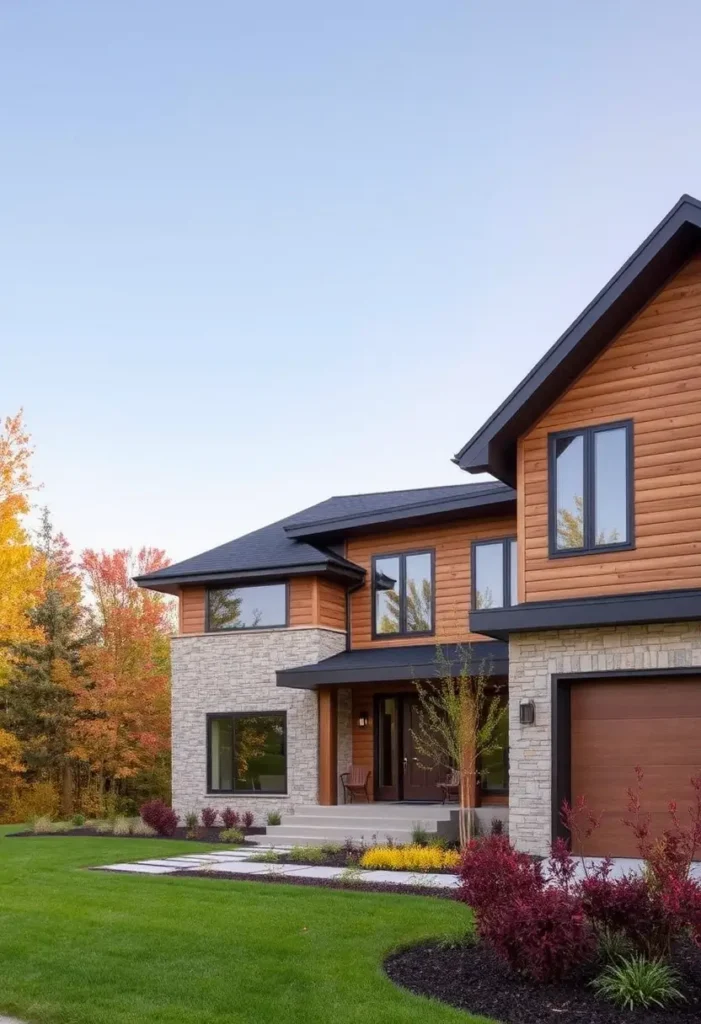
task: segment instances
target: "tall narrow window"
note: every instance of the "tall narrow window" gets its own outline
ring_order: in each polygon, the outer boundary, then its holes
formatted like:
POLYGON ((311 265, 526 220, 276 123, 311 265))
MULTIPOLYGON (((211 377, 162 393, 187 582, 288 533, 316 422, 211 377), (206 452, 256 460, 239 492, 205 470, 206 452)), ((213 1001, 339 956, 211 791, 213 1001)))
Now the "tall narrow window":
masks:
POLYGON ((375 636, 398 635, 430 635, 434 629, 434 584, 433 577, 434 555, 432 551, 420 551, 390 555, 376 556, 373 560, 373 632, 375 636))
POLYGON ((516 541, 512 538, 502 538, 495 540, 475 542, 472 549, 472 609, 483 609, 508 607, 517 604, 517 560, 516 541))
POLYGON ((252 712, 248 713, 218 714, 208 716, 208 788, 210 792, 281 794, 286 793, 286 716, 284 712, 252 712))
POLYGON ((551 555, 590 552, 631 546, 633 541, 632 476, 632 422, 626 422, 585 428, 551 435, 549 464, 550 482, 549 525, 551 555))

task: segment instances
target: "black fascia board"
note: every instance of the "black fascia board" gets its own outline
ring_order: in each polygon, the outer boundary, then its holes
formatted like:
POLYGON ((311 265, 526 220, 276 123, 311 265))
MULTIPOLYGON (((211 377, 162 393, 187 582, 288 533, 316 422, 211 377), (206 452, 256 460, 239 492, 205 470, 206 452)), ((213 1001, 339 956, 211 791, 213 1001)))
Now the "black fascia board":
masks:
POLYGON ((133 577, 135 583, 140 587, 167 593, 176 593, 178 586, 192 584, 211 585, 229 583, 252 583, 258 581, 282 580, 293 576, 314 575, 323 575, 345 582, 361 582, 365 576, 365 570, 349 562, 344 565, 324 561, 318 563, 240 570, 229 570, 217 572, 207 571, 160 577, 154 574, 133 577))
POLYGON ((470 473, 489 472, 509 485, 515 485, 515 442, 579 375, 658 290, 683 264, 701 243, 701 202, 685 194, 675 206, 486 422, 452 459, 455 463, 470 473))
POLYGON ((486 510, 491 515, 516 503, 516 492, 510 487, 497 490, 491 490, 451 499, 444 498, 433 502, 421 502, 375 512, 365 512, 309 522, 298 522, 283 527, 289 538, 300 539, 324 536, 347 535, 365 528, 393 524, 401 522, 411 525, 415 522, 439 516, 452 519, 457 513, 486 510))
MULTIPOLYGON (((344 652, 313 664, 277 671, 277 686, 304 689, 316 689, 320 686, 339 686, 355 684, 376 684, 438 678, 441 672, 435 645, 355 650, 344 652)), ((490 674, 501 677, 508 675, 508 646, 504 643, 479 641, 470 646, 471 665, 476 672, 484 665, 489 667, 490 674)), ((459 645, 441 645, 444 657, 458 674, 464 658, 459 645)))
POLYGON ((701 619, 701 589, 683 589, 597 597, 574 598, 559 601, 529 602, 509 608, 474 610, 470 613, 470 626, 473 631, 503 641, 508 640, 510 634, 564 628, 577 628, 685 621, 701 619))

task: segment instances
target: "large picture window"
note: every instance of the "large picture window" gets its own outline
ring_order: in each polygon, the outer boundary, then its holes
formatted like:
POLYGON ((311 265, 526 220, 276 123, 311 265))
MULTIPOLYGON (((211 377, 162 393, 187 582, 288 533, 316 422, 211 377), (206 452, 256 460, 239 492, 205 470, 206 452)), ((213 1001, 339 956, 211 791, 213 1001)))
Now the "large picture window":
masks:
POLYGON ((512 606, 518 603, 517 590, 517 547, 515 538, 502 538, 495 540, 474 542, 472 546, 472 606, 475 610, 479 609, 502 608, 512 606))
POLYGON ((563 555, 625 548, 633 546, 633 508, 632 423, 628 421, 551 434, 549 438, 549 546, 551 555, 563 555))
POLYGON ((214 793, 285 794, 287 789, 286 716, 284 712, 252 712, 208 715, 207 722, 208 762, 208 791, 214 793))
POLYGON ((227 588, 212 588, 208 589, 207 622, 209 631, 218 631, 272 627, 287 625, 287 586, 284 582, 276 584, 227 588))
POLYGON ((375 556, 373 560, 373 632, 374 636, 432 634, 434 630, 434 553, 430 550, 389 555, 375 556))

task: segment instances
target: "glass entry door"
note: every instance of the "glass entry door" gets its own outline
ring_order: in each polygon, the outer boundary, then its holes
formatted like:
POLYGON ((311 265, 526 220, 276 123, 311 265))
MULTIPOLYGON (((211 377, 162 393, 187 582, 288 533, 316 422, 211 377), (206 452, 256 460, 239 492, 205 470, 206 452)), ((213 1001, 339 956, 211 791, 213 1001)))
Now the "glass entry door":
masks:
POLYGON ((375 799, 380 800, 408 800, 437 801, 443 799, 437 784, 443 774, 440 769, 429 767, 416 749, 414 735, 418 728, 419 701, 414 693, 376 697, 375 717, 375 799))

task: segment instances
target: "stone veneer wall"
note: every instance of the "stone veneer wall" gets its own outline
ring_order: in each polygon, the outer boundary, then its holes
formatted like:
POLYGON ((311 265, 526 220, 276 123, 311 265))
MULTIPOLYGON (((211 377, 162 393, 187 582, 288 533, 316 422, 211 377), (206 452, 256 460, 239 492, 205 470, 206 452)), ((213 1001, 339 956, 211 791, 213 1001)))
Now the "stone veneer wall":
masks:
POLYGON ((551 836, 551 696, 553 675, 569 673, 597 673, 622 670, 659 669, 701 665, 701 622, 557 630, 511 635, 509 643, 510 768, 509 773, 509 833, 518 848, 534 854, 547 854, 551 836), (522 727, 519 722, 519 703, 521 699, 533 699, 536 707, 535 725, 522 727))
POLYGON ((239 810, 251 809, 262 824, 269 809, 279 809, 290 812, 297 805, 318 803, 318 709, 316 691, 277 687, 275 671, 320 661, 345 650, 345 632, 318 628, 302 628, 174 637, 172 645, 172 776, 173 806, 181 817, 191 810, 200 811, 205 805, 221 809, 229 804, 239 810), (287 710, 287 751, 288 795, 250 796, 243 794, 207 795, 206 716, 209 712, 287 710))
POLYGON ((347 772, 352 762, 352 692, 350 688, 339 688, 337 698, 337 800, 338 804, 343 804, 343 789, 340 779, 341 773, 347 772))

